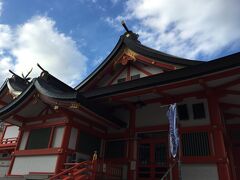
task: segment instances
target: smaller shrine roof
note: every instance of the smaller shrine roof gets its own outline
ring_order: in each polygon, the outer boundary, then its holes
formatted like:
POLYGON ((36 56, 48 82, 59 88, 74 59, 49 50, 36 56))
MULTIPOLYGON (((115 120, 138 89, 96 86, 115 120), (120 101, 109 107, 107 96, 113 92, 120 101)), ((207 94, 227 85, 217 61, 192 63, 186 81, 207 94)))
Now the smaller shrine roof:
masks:
POLYGON ((15 112, 19 111, 23 105, 27 103, 30 98, 38 94, 40 95, 36 98, 40 98, 44 103, 54 106, 55 105, 68 109, 74 104, 77 104, 88 111, 98 115, 100 117, 115 124, 120 127, 126 126, 126 124, 116 118, 111 116, 101 108, 96 105, 89 102, 86 98, 81 95, 74 89, 64 83, 50 74, 46 71, 43 71, 39 77, 32 80, 25 88, 22 93, 18 96, 11 102, 5 106, 0 109, 0 119, 5 119, 10 116, 15 115, 15 112))

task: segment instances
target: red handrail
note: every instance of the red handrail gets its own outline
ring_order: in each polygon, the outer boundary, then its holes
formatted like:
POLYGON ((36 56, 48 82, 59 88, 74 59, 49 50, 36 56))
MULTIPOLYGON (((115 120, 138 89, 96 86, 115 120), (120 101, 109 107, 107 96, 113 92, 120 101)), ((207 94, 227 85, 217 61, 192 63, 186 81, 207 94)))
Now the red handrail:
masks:
MULTIPOLYGON (((90 161, 83 161, 85 162, 78 163, 74 163, 75 165, 70 168, 67 169, 56 175, 51 177, 51 178, 48 179, 50 180, 54 180, 58 179, 62 176, 70 174, 72 174, 73 171, 80 168, 82 165, 82 170, 87 164, 87 166, 91 166, 92 164, 92 162, 90 161)), ((91 169, 88 169, 88 171, 91 171, 91 169)), ((66 164, 69 165, 71 164, 66 164)))

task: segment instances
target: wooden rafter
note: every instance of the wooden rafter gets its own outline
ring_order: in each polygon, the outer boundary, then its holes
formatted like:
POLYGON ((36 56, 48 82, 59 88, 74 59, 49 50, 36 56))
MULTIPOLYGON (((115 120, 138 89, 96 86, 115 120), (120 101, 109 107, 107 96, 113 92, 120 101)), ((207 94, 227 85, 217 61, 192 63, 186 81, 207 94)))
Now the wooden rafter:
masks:
POLYGON ((220 103, 220 106, 224 109, 236 108, 240 108, 240 104, 236 104, 224 103, 220 103))
POLYGON ((4 106, 8 104, 7 103, 1 100, 0 101, 0 105, 4 106))
POLYGON ((236 118, 240 118, 240 115, 238 114, 228 113, 224 113, 224 116, 226 120, 236 118))
POLYGON ((131 67, 130 63, 128 63, 127 72, 127 76, 126 80, 129 81, 131 80, 131 67))
POLYGON ((176 102, 180 102, 181 101, 185 98, 194 97, 204 97, 205 94, 204 91, 195 91, 197 92, 187 93, 186 93, 178 95, 170 95, 168 96, 166 95, 163 97, 156 98, 150 99, 143 101, 145 104, 157 103, 159 102, 163 104, 168 104, 176 102))
POLYGON ((217 87, 217 89, 218 89, 221 90, 219 89, 224 90, 235 85, 240 84, 240 80, 238 77, 238 79, 231 81, 217 87))
POLYGON ((151 59, 138 54, 137 56, 136 54, 136 59, 139 61, 149 64, 151 64, 164 69, 171 70, 176 70, 176 67, 172 65, 161 62, 154 60, 151 59))
POLYGON ((234 75, 240 71, 240 68, 236 68, 229 71, 222 72, 215 74, 209 75, 205 77, 193 79, 188 79, 184 81, 177 82, 158 87, 150 87, 146 89, 142 89, 134 91, 129 91, 124 93, 118 94, 111 96, 113 100, 114 99, 124 99, 124 98, 138 95, 147 94, 151 94, 153 90, 153 89, 157 89, 163 91, 180 87, 192 85, 197 84, 199 84, 199 79, 203 79, 206 82, 215 80, 221 78, 234 75))
POLYGON ((116 73, 113 77, 108 83, 107 85, 111 85, 117 78, 126 68, 125 66, 122 66, 118 73, 116 73))
POLYGON ((240 95, 240 91, 232 90, 222 90, 221 92, 225 94, 238 95, 240 95))
POLYGON ((162 91, 158 89, 154 89, 153 92, 153 93, 166 97, 172 97, 174 96, 164 91, 162 91))
POLYGON ((38 115, 39 116, 46 115, 48 111, 48 107, 44 107, 46 108, 42 109, 38 115))
POLYGON ((149 72, 142 68, 136 64, 132 64, 132 66, 141 72, 148 76, 152 75, 153 74, 149 72))
POLYGON ((206 90, 209 90, 210 88, 207 84, 207 82, 202 79, 199 79, 199 83, 202 88, 206 90))

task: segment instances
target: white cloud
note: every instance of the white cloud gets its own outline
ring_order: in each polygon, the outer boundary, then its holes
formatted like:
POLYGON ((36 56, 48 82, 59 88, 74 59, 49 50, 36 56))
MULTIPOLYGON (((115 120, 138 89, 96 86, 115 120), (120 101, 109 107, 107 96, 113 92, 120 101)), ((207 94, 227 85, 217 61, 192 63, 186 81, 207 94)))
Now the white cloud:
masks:
POLYGON ((2 8, 3 4, 2 0, 0 0, 0 17, 2 13, 2 8))
POLYGON ((115 5, 121 1, 119 0, 111 0, 112 4, 115 5))
POLYGON ((102 19, 109 25, 114 28, 116 29, 114 30, 121 31, 122 31, 122 29, 120 25, 121 20, 120 22, 119 18, 118 18, 107 17, 102 19))
MULTIPOLYGON (((58 31, 53 20, 46 17, 38 16, 34 17, 24 24, 20 25, 14 30, 9 28, 9 26, 6 26, 2 34, 0 25, 0 43, 3 39, 6 43, 9 39, 13 41, 9 47, 4 46, 5 43, 0 44, 0 50, 7 51, 10 56, 2 55, 0 57, 0 65, 3 64, 5 68, 14 70, 17 74, 26 73, 33 67, 34 69, 30 77, 35 77, 39 76, 40 71, 36 64, 38 63, 44 68, 52 74, 58 78, 72 86, 78 84, 82 79, 86 72, 86 62, 87 58, 77 49, 77 45, 73 39, 58 31), (9 57, 14 57, 14 61, 9 57)), ((0 75, 1 79, 4 79, 1 77, 6 77, 5 73, 0 75)))
POLYGON ((0 49, 3 49, 11 47, 12 43, 12 33, 11 29, 8 25, 0 24, 0 49))
POLYGON ((126 13, 128 18, 138 20, 138 24, 134 28, 140 35, 142 42, 154 48, 167 51, 172 54, 190 58, 196 58, 200 53, 210 57, 215 53, 232 44, 240 40, 240 20, 239 22, 240 13, 239 9, 240 5, 240 0, 228 0, 230 1, 220 0, 163 0, 159 1, 155 0, 128 0, 126 3, 126 13))
POLYGON ((1 82, 0 87, 4 81, 6 77, 9 77, 9 71, 7 70, 12 69, 13 62, 11 58, 9 57, 3 57, 1 58, 0 56, 0 78, 1 76, 0 82, 0 84, 1 82))

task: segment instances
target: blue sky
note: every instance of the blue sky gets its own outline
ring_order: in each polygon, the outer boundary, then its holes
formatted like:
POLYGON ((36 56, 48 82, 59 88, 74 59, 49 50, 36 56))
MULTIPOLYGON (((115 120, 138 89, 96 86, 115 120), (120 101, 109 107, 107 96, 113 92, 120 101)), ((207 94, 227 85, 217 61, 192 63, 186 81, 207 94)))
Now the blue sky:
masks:
POLYGON ((70 85, 75 86, 95 68, 107 55, 114 47, 119 37, 124 31, 120 23, 121 19, 125 19, 129 28, 139 34, 141 42, 146 45, 171 54, 191 59, 208 60, 213 59, 240 51, 240 22, 238 19, 240 16, 239 10, 240 4, 239 0, 214 0, 210 1, 204 0, 162 0, 158 1, 150 0, 130 0, 126 1, 114 0, 51 0, 47 1, 39 0, 0 0, 1 4, 0 27, 0 71, 1 83, 7 77, 9 77, 8 69, 12 69, 19 74, 23 73, 25 74, 33 67, 32 77, 40 75, 35 63, 39 63, 50 72, 70 85))

